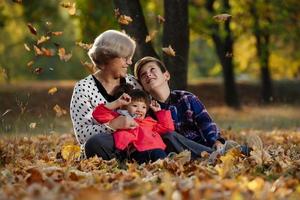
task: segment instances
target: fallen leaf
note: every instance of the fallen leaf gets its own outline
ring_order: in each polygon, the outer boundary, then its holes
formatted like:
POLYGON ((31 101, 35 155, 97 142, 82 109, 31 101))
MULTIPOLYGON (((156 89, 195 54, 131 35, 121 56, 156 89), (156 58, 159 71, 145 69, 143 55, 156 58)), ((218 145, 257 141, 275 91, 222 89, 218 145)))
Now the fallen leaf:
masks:
POLYGON ((60 48, 58 49, 58 53, 60 60, 62 60, 66 62, 72 57, 72 56, 71 52, 70 54, 66 54, 66 52, 64 48, 60 48))
POLYGON ((78 158, 79 158, 80 154, 80 150, 81 150, 79 146, 75 145, 66 145, 62 147, 61 154, 63 158, 64 159, 68 161, 68 160, 72 160, 78 158))
POLYGON ((44 178, 42 173, 38 168, 35 167, 31 168, 30 168, 26 170, 29 174, 30 175, 25 178, 27 183, 27 184, 31 185, 29 184, 38 183, 42 183, 44 182, 44 178))
POLYGON ((230 19, 232 16, 228 14, 224 13, 225 14, 221 14, 213 16, 213 19, 217 21, 218 22, 223 22, 230 19))
POLYGON ((170 56, 175 56, 176 54, 176 53, 171 46, 170 44, 168 47, 166 47, 162 48, 163 52, 170 56))
POLYGON ((120 24, 127 25, 133 21, 131 17, 129 16, 124 15, 120 15, 118 19, 118 21, 120 24))
POLYGON ((24 42, 24 46, 27 51, 31 51, 30 47, 25 43, 24 42))
POLYGON ((48 94, 51 94, 52 95, 58 91, 57 87, 53 87, 48 90, 48 94))
POLYGON ((48 36, 44 37, 46 36, 41 36, 40 40, 39 38, 37 42, 38 45, 47 41, 51 38, 48 36))
POLYGON ((35 27, 30 23, 28 23, 27 26, 32 34, 37 35, 37 31, 35 27))

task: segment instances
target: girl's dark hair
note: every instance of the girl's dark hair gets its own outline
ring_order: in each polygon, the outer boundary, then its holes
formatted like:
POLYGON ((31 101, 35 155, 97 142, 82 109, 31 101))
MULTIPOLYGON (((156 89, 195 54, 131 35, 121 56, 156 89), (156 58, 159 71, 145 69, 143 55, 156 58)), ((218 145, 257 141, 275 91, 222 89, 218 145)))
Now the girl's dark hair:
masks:
POLYGON ((142 90, 138 89, 133 89, 133 86, 130 84, 121 84, 120 86, 115 89, 113 93, 115 98, 119 98, 123 93, 127 93, 131 98, 132 101, 140 101, 144 102, 147 106, 148 108, 150 104, 150 98, 148 94, 142 90))

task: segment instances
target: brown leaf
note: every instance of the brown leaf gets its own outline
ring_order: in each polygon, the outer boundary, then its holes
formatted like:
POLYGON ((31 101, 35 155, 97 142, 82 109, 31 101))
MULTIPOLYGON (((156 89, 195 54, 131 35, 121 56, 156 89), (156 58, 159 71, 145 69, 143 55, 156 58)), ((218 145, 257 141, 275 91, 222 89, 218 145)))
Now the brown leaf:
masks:
POLYGON ((58 91, 57 87, 53 87, 48 90, 48 94, 52 95, 58 91))
POLYGON ((232 16, 228 14, 224 13, 225 14, 221 14, 213 16, 213 19, 217 21, 218 22, 223 22, 230 19, 232 16))
POLYGON ((118 19, 118 21, 120 24, 127 25, 133 21, 131 17, 129 16, 124 15, 120 15, 118 19))
POLYGON ((70 54, 66 54, 66 52, 64 48, 60 48, 58 49, 58 53, 60 60, 62 60, 66 62, 72 57, 72 56, 71 52, 70 54))
POLYGON ((54 54, 53 50, 44 48, 42 47, 41 49, 43 53, 44 56, 50 57, 54 55, 54 54))
POLYGON ((155 30, 153 31, 148 35, 146 37, 145 42, 147 43, 154 39, 156 35, 156 34, 159 32, 155 30))
POLYGON ((39 67, 38 67, 34 69, 34 73, 38 74, 38 75, 42 73, 43 72, 43 68, 39 67))
POLYGON ((68 10, 68 13, 71 15, 75 15, 76 13, 76 3, 73 3, 68 2, 64 3, 61 3, 60 5, 68 10))
POLYGON ((38 39, 37 44, 38 45, 45 42, 49 40, 51 38, 48 36, 42 36, 40 37, 42 38, 38 39))
POLYGON ((43 55, 43 51, 41 49, 34 45, 35 56, 36 55, 43 55))
POLYGON ((27 24, 27 25, 29 29, 32 34, 37 35, 37 31, 35 27, 30 23, 27 24))
POLYGON ((25 179, 27 184, 29 184, 29 185, 33 183, 42 183, 44 182, 44 178, 42 173, 38 168, 32 167, 34 168, 30 168, 26 170, 29 174, 25 179))
POLYGON ((80 41, 81 42, 76 42, 76 45, 86 50, 89 50, 92 46, 94 44, 89 44, 83 43, 80 41))
POLYGON ((163 52, 170 56, 175 56, 176 54, 176 53, 171 46, 170 44, 168 47, 166 47, 162 48, 163 52))
POLYGON ((24 42, 24 46, 27 51, 31 51, 30 47, 25 43, 24 42))
POLYGON ((57 31, 55 32, 51 32, 51 34, 55 36, 59 36, 63 34, 63 32, 61 31, 57 31))
POLYGON ((158 14, 157 19, 160 25, 161 24, 165 22, 165 18, 160 15, 159 16, 158 14))

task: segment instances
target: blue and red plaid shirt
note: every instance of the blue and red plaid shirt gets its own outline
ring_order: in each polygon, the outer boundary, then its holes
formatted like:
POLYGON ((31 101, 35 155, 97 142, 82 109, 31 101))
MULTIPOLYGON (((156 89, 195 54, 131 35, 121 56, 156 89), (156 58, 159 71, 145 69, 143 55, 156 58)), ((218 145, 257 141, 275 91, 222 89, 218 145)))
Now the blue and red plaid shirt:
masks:
POLYGON ((168 98, 165 103, 158 102, 161 106, 162 109, 169 109, 171 112, 175 127, 175 131, 196 142, 202 144, 206 146, 212 147, 217 140, 223 143, 226 141, 220 136, 220 130, 209 115, 205 107, 201 101, 193 94, 189 92, 181 90, 173 90, 168 98))

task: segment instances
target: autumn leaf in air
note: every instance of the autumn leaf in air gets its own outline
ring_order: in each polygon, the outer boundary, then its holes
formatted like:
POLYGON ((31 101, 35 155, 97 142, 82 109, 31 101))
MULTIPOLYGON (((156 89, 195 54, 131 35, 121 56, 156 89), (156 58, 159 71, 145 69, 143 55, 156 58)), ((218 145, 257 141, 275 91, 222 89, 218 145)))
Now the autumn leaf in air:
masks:
POLYGON ((159 16, 158 14, 157 19, 160 25, 161 24, 165 22, 165 18, 160 15, 159 16))
POLYGON ((218 22, 224 22, 230 19, 232 16, 228 14, 224 13, 225 14, 221 14, 213 16, 213 19, 217 21, 218 22))
POLYGON ((35 27, 30 23, 28 23, 27 26, 32 34, 37 35, 37 31, 35 27))
POLYGON ((57 117, 60 117, 67 114, 67 111, 66 110, 61 108, 60 106, 56 104, 53 108, 53 109, 55 112, 57 117))
POLYGON ((59 48, 58 50, 58 54, 61 61, 62 60, 66 62, 72 57, 72 54, 71 53, 67 54, 66 53, 65 49, 63 48, 59 48))
POLYGON ((114 9, 114 14, 117 19, 121 14, 119 8, 115 8, 117 9, 114 9))
POLYGON ((31 67, 34 63, 34 61, 32 60, 27 63, 27 67, 31 67))
POLYGON ((35 129, 37 124, 38 123, 33 122, 29 124, 30 129, 35 129))
POLYGON ((81 61, 81 63, 92 75, 95 71, 96 73, 96 69, 95 66, 91 63, 86 61, 86 62, 81 61))
POLYGON ((31 51, 30 47, 25 43, 24 42, 24 46, 27 51, 31 51))
POLYGON ((63 32, 61 31, 54 31, 56 32, 51 32, 51 34, 55 36, 59 36, 63 34, 63 32))
POLYGON ((38 67, 34 69, 34 73, 38 75, 42 73, 43 72, 43 68, 39 67, 38 67))
POLYGON ((124 15, 120 15, 118 19, 118 21, 120 24, 127 25, 133 21, 131 17, 129 16, 124 15))
POLYGON ((171 46, 170 44, 168 47, 166 47, 162 48, 162 51, 168 55, 171 56, 175 56, 176 54, 176 53, 171 46))
POLYGON ((58 91, 57 87, 53 87, 48 90, 48 94, 52 95, 58 91))
POLYGON ((45 42, 49 40, 51 38, 48 36, 41 36, 40 40, 39 38, 37 42, 38 45, 45 42))
POLYGON ((62 3, 60 4, 62 7, 67 9, 69 14, 71 15, 75 15, 76 11, 76 3, 65 2, 67 3, 62 3))
POLYGON ((147 43, 154 39, 158 31, 155 30, 153 31, 148 35, 146 37, 145 42, 147 43))
POLYGON ((89 50, 92 46, 94 44, 87 44, 80 41, 81 42, 76 42, 76 45, 86 50, 89 50))

